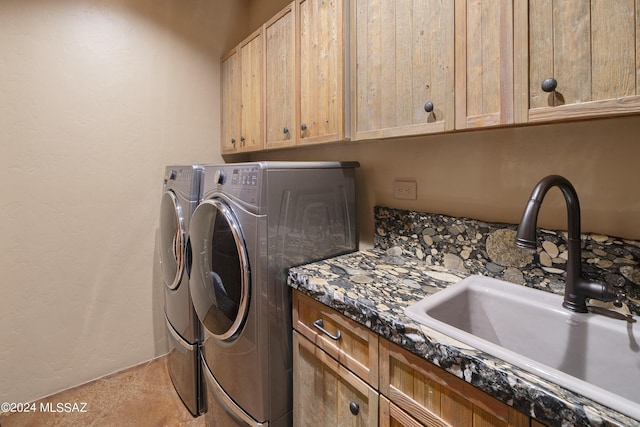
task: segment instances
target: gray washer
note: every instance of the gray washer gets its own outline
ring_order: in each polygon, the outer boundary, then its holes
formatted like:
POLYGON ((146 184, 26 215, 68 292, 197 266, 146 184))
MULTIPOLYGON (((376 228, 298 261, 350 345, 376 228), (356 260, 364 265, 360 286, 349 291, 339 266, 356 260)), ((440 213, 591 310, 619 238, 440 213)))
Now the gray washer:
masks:
POLYGON ((168 341, 170 345, 168 357, 168 370, 175 388, 185 405, 194 416, 204 412, 203 385, 199 359, 200 328, 191 300, 188 282, 188 276, 191 266, 191 254, 188 234, 191 216, 200 199, 203 167, 198 165, 166 166, 160 212, 159 255, 164 285, 164 307, 168 341))
POLYGON ((193 255, 193 269, 190 279, 190 288, 195 309, 202 325, 203 337, 201 358, 203 374, 207 387, 207 412, 204 423, 214 426, 292 426, 292 359, 291 290, 285 282, 288 267, 354 251, 356 247, 354 170, 358 163, 320 162, 260 162, 204 166, 203 197, 192 218, 190 233, 193 255))

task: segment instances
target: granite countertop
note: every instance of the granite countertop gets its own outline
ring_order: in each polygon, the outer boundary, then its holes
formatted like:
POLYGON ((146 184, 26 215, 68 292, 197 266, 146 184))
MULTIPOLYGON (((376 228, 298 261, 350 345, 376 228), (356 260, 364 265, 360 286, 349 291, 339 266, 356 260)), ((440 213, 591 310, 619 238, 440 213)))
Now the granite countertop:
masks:
MULTIPOLYGON (((549 425, 626 426, 640 426, 640 421, 632 419, 539 377, 415 322, 403 313, 407 306, 472 274, 480 274, 555 293, 563 294, 566 249, 564 232, 540 230, 537 253, 514 248, 515 225, 496 224, 461 218, 376 207, 375 211, 376 231, 374 248, 361 251, 289 269, 289 285, 347 316, 387 339, 422 357, 513 407, 549 425)), ((583 235, 583 266, 585 277, 603 280, 625 290, 630 299, 622 310, 636 316, 640 314, 640 246, 638 242, 597 235, 583 235)))

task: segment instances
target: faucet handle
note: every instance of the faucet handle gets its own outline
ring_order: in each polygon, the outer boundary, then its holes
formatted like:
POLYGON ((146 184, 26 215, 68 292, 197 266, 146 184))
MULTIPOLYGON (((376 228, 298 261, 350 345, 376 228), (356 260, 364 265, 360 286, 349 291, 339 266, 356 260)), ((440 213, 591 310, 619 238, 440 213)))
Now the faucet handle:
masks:
POLYGON ((614 297, 613 301, 613 305, 618 308, 622 307, 624 300, 626 300, 627 296, 626 295, 623 291, 617 290, 614 297))
POLYGON ((627 298, 626 294, 623 290, 602 282, 590 283, 590 286, 593 286, 593 290, 599 289, 599 291, 595 293, 590 294, 589 296, 604 302, 612 302, 615 307, 622 307, 623 303, 627 298))

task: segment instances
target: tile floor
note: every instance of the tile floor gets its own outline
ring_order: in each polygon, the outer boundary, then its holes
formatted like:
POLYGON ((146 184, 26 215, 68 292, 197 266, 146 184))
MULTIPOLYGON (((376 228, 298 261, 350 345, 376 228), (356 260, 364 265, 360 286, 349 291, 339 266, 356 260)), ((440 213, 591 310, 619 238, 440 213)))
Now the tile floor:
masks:
POLYGON ((33 413, 0 413, 0 427, 31 427, 62 426, 66 427, 85 426, 172 426, 199 427, 204 426, 204 416, 194 418, 183 404, 173 387, 166 366, 166 355, 145 363, 50 396, 35 402, 38 411, 33 413), (79 403, 86 402, 86 413, 60 413, 39 411, 42 405, 45 409, 50 401, 53 409, 59 403, 79 403))

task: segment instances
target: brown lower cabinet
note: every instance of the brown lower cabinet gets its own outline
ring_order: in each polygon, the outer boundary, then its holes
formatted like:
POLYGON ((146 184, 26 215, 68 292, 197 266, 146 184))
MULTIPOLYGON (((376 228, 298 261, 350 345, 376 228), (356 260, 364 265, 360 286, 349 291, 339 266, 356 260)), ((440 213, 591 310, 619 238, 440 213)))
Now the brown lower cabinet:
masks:
POLYGON ((370 387, 362 380, 308 340, 294 331, 294 426, 359 426, 364 427, 378 425, 378 392, 370 387))
POLYGON ((295 290, 293 299, 294 387, 294 426, 299 427, 326 425, 363 426, 430 426, 481 427, 490 426, 539 427, 541 424, 444 370, 369 331, 345 316, 295 290), (379 373, 375 380, 371 373, 379 373), (357 374, 349 366, 356 368, 357 374))

